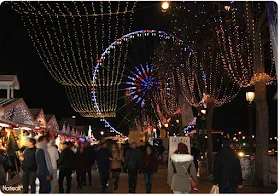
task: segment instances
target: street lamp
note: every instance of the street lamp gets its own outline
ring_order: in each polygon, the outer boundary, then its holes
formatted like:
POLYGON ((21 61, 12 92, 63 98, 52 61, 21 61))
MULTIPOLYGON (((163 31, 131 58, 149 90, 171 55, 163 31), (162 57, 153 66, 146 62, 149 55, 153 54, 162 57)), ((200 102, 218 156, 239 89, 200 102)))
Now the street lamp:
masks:
POLYGON ((158 129, 154 128, 153 127, 154 137, 157 138, 157 130, 158 129))
POLYGON ((252 102, 253 102, 255 97, 255 93, 253 92, 246 92, 246 100, 250 103, 248 104, 252 104, 252 102))
POLYGON ((224 6, 224 9, 228 11, 231 9, 231 6, 224 6))
POLYGON ((170 6, 169 2, 163 2, 161 5, 163 13, 164 12, 166 12, 166 11, 169 7, 170 6))
POLYGON ((201 113, 205 115, 206 115, 206 109, 201 109, 201 113))
POLYGON ((248 115, 249 119, 248 117, 249 123, 249 143, 250 153, 253 154, 253 144, 252 140, 253 130, 253 111, 254 107, 252 103, 253 102, 255 97, 255 93, 253 92, 246 92, 246 100, 250 103, 247 105, 248 109, 248 115))
POLYGON ((164 125, 166 132, 166 137, 167 139, 169 134, 167 129, 168 127, 168 123, 164 124, 164 125))
POLYGON ((205 108, 203 107, 199 109, 199 113, 198 114, 196 126, 197 126, 197 139, 201 138, 200 137, 200 130, 201 128, 202 135, 201 140, 202 138, 201 143, 201 149, 203 156, 205 156, 206 146, 205 138, 206 139, 208 138, 206 137, 205 137, 204 128, 205 130, 206 114, 207 112, 205 108))

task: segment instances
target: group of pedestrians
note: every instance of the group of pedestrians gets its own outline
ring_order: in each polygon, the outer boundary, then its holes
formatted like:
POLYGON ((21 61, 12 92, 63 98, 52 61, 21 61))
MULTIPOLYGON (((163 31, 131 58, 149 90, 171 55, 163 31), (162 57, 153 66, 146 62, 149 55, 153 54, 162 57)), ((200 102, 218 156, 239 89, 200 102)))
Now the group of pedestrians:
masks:
MULTIPOLYGON (((82 189, 83 186, 92 185, 92 177, 91 170, 93 165, 97 163, 100 178, 101 192, 106 192, 111 172, 113 184, 113 189, 117 190, 119 185, 120 173, 123 171, 128 173, 128 181, 129 193, 136 193, 137 182, 138 174, 143 174, 145 179, 146 193, 151 193, 152 187, 153 176, 157 171, 158 167, 158 163, 155 152, 152 146, 147 145, 143 148, 139 148, 136 142, 132 142, 126 150, 125 155, 116 143, 109 144, 106 140, 100 141, 98 147, 90 146, 89 142, 80 143, 64 142, 59 152, 58 148, 52 139, 50 142, 48 136, 40 136, 37 141, 33 138, 29 138, 26 143, 22 156, 20 157, 22 172, 23 192, 28 193, 31 186, 31 193, 36 193, 36 187, 35 181, 38 177, 40 184, 39 193, 55 193, 58 178, 59 193, 71 193, 72 173, 76 173, 77 189, 82 189), (64 186, 64 179, 66 179, 66 190, 64 186), (88 185, 86 182, 86 177, 88 177, 88 185)), ((214 185, 218 185, 220 193, 235 193, 237 188, 242 189, 242 177, 240 161, 235 151, 230 148, 230 139, 224 139, 222 148, 215 156, 213 175, 214 179, 214 185)), ((188 147, 184 143, 179 143, 176 151, 170 158, 173 170, 171 185, 171 190, 175 193, 188 193, 196 189, 192 182, 197 182, 197 159, 189 153, 188 147)), ((0 144, 0 185, 5 185, 5 151, 0 144)))
MULTIPOLYGON (((45 136, 40 136, 37 141, 33 138, 28 138, 24 148, 23 153, 19 158, 21 165, 23 192, 28 194, 30 186, 30 193, 36 193, 36 177, 39 181, 39 193, 55 193, 58 178, 59 193, 71 193, 72 175, 76 171, 78 186, 77 188, 81 188, 82 185, 86 185, 86 180, 85 176, 88 172, 89 180, 89 185, 91 185, 91 167, 94 162, 93 157, 94 157, 92 148, 88 144, 87 142, 75 146, 72 142, 66 141, 62 144, 62 147, 59 152, 57 145, 56 147, 54 140, 49 140, 49 137, 45 136), (66 191, 64 187, 64 179, 66 179, 66 191)), ((5 177, 6 173, 7 156, 1 144, 0 146, 0 185, 5 185, 6 183, 5 177)))
MULTIPOLYGON (((150 146, 145 147, 145 151, 142 152, 135 142, 131 143, 129 148, 126 150, 125 155, 116 143, 112 143, 111 145, 105 140, 100 141, 98 147, 94 146, 90 146, 89 142, 77 143, 73 144, 71 141, 66 141, 61 145, 60 149, 56 146, 54 140, 50 140, 47 136, 40 136, 37 141, 33 138, 28 138, 23 153, 19 158, 21 162, 23 191, 25 193, 36 193, 36 178, 39 178, 39 193, 55 193, 57 184, 59 189, 59 193, 71 193, 72 178, 74 173, 76 173, 77 189, 82 189, 83 186, 92 185, 92 176, 91 171, 92 167, 96 162, 100 178, 101 192, 105 192, 108 188, 110 175, 111 172, 112 177, 114 191, 118 189, 120 174, 123 171, 128 172, 129 182, 129 193, 135 193, 136 189, 138 174, 144 173, 146 188, 146 192, 151 194, 152 186, 152 180, 153 174, 157 172, 157 162, 156 155, 150 146), (88 185, 86 182, 86 177, 88 177, 88 185), (66 179, 66 186, 64 186, 64 182, 66 179)), ((0 167, 4 160, 0 155, 0 167)), ((2 172, 1 167, 0 168, 0 172, 2 172)), ((2 185, 6 183, 3 181, 2 185)))
POLYGON ((151 146, 147 145, 144 152, 141 152, 139 148, 137 148, 137 143, 133 142, 132 142, 129 150, 126 152, 124 160, 124 170, 128 172, 129 186, 129 193, 135 193, 137 184, 138 173, 143 173, 145 179, 146 193, 151 193, 152 188, 152 184, 153 174, 157 172, 158 166, 158 164, 155 152, 153 151, 151 146))

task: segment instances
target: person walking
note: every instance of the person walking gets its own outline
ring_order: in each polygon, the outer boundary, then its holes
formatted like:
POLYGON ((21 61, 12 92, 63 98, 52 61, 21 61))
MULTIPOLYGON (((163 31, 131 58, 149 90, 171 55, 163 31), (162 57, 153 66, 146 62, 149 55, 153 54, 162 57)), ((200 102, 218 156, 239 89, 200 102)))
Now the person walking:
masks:
POLYGON ((146 148, 146 149, 142 156, 140 163, 140 168, 139 173, 143 173, 144 174, 146 189, 146 193, 151 193, 152 187, 152 182, 153 174, 157 172, 158 166, 158 162, 155 154, 150 145, 149 144, 146 148))
POLYGON ((115 143, 113 143, 111 147, 112 154, 112 158, 110 160, 112 161, 111 166, 111 170, 113 182, 114 190, 117 190, 118 186, 122 164, 122 154, 117 144, 115 143))
POLYGON ((128 170, 129 184, 129 193, 135 193, 136 191, 137 182, 138 172, 140 165, 140 151, 137 147, 137 143, 136 142, 132 142, 131 144, 131 148, 126 152, 124 164, 124 168, 128 170))
MULTIPOLYGON (((91 186, 92 186, 92 175, 91 171, 93 162, 93 156, 94 152, 93 147, 92 149, 88 141, 85 141, 83 144, 84 152, 86 155, 87 159, 85 161, 86 173, 88 177, 88 183, 89 183, 88 185, 91 186)), ((84 182, 84 186, 86 186, 87 185, 86 181, 86 178, 84 182)))
POLYGON ((28 193, 29 191, 29 185, 31 188, 31 193, 36 193, 36 184, 35 182, 36 180, 37 166, 35 154, 36 154, 36 149, 35 144, 36 146, 36 140, 33 138, 29 138, 26 143, 26 147, 24 151, 22 156, 19 158, 22 163, 22 167, 23 175, 22 173, 23 189, 23 193, 28 193))
POLYGON ((58 158, 59 177, 59 193, 64 193, 64 188, 63 184, 64 178, 66 178, 67 184, 66 193, 70 193, 71 189, 72 177, 72 172, 73 174, 75 167, 76 169, 75 162, 76 164, 75 159, 76 159, 75 154, 73 151, 70 147, 73 146, 69 143, 71 142, 64 142, 62 147, 62 151, 59 160, 58 158))
POLYGON ((5 150, 1 148, 2 146, 2 141, 0 138, 0 187, 6 184, 6 173, 4 167, 5 161, 6 163, 5 150))
POLYGON ((38 139, 37 149, 35 155, 36 160, 37 164, 37 176, 39 179, 40 183, 39 187, 40 185, 39 193, 50 193, 51 189, 51 185, 50 182, 52 178, 51 173, 52 175, 53 170, 51 160, 49 154, 47 150, 48 138, 45 136, 40 136, 38 139))
POLYGON ((193 156, 189 154, 188 147, 183 143, 179 143, 177 149, 174 154, 171 155, 171 162, 173 169, 174 173, 172 177, 171 188, 174 194, 179 194, 188 193, 192 190, 191 183, 191 178, 195 180, 196 182, 196 172, 195 165, 193 160, 193 156))
POLYGON ((53 139, 48 145, 48 151, 50 156, 53 169, 52 175, 51 186, 51 192, 49 193, 55 193, 57 180, 57 162, 59 158, 59 155, 58 150, 55 144, 55 142, 53 139))
POLYGON ((200 151, 195 145, 194 143, 192 148, 191 146, 191 155, 193 155, 195 167, 196 169, 197 172, 198 170, 198 163, 200 152, 200 151))
POLYGON ((242 181, 242 173, 241 168, 240 161, 238 156, 230 146, 230 139, 226 138, 223 141, 222 147, 219 152, 215 155, 214 164, 214 170, 213 175, 214 185, 218 185, 219 187, 219 193, 236 193, 237 189, 237 188, 241 189, 243 188, 242 181))
POLYGON ((76 171, 77 185, 78 183, 77 189, 82 189, 83 184, 86 180, 87 164, 86 162, 88 158, 86 152, 85 154, 84 149, 83 147, 79 147, 77 152, 76 155, 76 171))
POLYGON ((113 157, 112 158, 112 153, 109 151, 108 146, 106 140, 100 142, 101 147, 97 152, 97 160, 99 175, 100 175, 101 187, 102 187, 101 192, 105 192, 107 189, 107 183, 109 180, 110 161, 113 157))

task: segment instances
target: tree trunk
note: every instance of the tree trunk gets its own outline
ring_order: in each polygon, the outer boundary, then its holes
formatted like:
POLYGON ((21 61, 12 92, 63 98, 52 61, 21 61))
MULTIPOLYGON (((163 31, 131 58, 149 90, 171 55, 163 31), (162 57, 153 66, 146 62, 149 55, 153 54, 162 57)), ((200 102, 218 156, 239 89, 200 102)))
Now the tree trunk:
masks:
POLYGON ((268 114, 268 109, 266 97, 266 84, 262 83, 256 83, 255 86, 255 92, 256 114, 256 145, 255 166, 255 184, 258 186, 264 186, 264 187, 268 186, 269 174, 268 161, 268 157, 269 135, 269 126, 268 121, 269 123, 268 114))
POLYGON ((183 96, 182 94, 179 94, 178 100, 179 98, 180 115, 180 127, 179 134, 180 136, 184 136, 184 127, 187 126, 188 126, 193 122, 194 118, 193 114, 192 107, 186 100, 183 96))
POLYGON ((213 151, 212 134, 212 121, 214 108, 214 104, 212 100, 207 103, 207 118, 206 125, 207 143, 207 154, 208 166, 208 170, 209 174, 212 174, 213 156, 212 151, 213 151))
MULTIPOLYGON (((255 184, 258 186, 262 186, 266 187, 268 184, 268 179, 269 179, 268 175, 269 171, 268 164, 268 156, 269 134, 269 124, 268 109, 266 97, 266 85, 264 81, 255 81, 255 92, 256 114, 256 145, 255 168, 256 173, 255 176, 255 184)), ((265 73, 263 57, 264 59, 263 47, 261 43, 261 39, 263 39, 259 36, 260 30, 260 25, 257 19, 254 25, 258 28, 255 28, 255 38, 254 60, 254 74, 261 73, 265 73)))

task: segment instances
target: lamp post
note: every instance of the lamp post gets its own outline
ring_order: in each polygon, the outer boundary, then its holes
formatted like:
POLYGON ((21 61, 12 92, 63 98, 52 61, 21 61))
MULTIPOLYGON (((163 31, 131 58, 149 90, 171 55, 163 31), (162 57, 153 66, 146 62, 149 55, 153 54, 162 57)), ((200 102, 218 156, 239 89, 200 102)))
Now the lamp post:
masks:
POLYGON ((201 137, 201 141, 197 141, 200 143, 201 151, 202 155, 205 156, 206 145, 204 144, 206 144, 205 140, 205 138, 206 140, 204 131, 205 127, 206 115, 207 112, 205 108, 198 108, 198 114, 196 122, 197 136, 197 140, 200 140, 200 128, 202 133, 201 137))
POLYGON ((203 156, 205 156, 205 143, 206 145, 205 140, 205 134, 204 130, 205 128, 204 124, 205 126, 206 116, 206 112, 207 114, 206 109, 202 108, 204 109, 199 110, 201 111, 201 123, 202 133, 203 143, 203 147, 202 151, 203 149, 202 153, 203 151, 203 156))
POLYGON ((165 126, 166 132, 166 138, 168 138, 168 132, 167 127, 168 129, 168 123, 167 123, 163 126, 165 126))
POLYGON ((253 130, 253 111, 254 107, 252 103, 253 102, 255 97, 255 93, 253 92, 246 92, 246 99, 248 102, 247 106, 248 108, 248 115, 249 119, 248 117, 249 123, 249 147, 250 153, 252 156, 253 152, 253 144, 252 140, 253 130))

